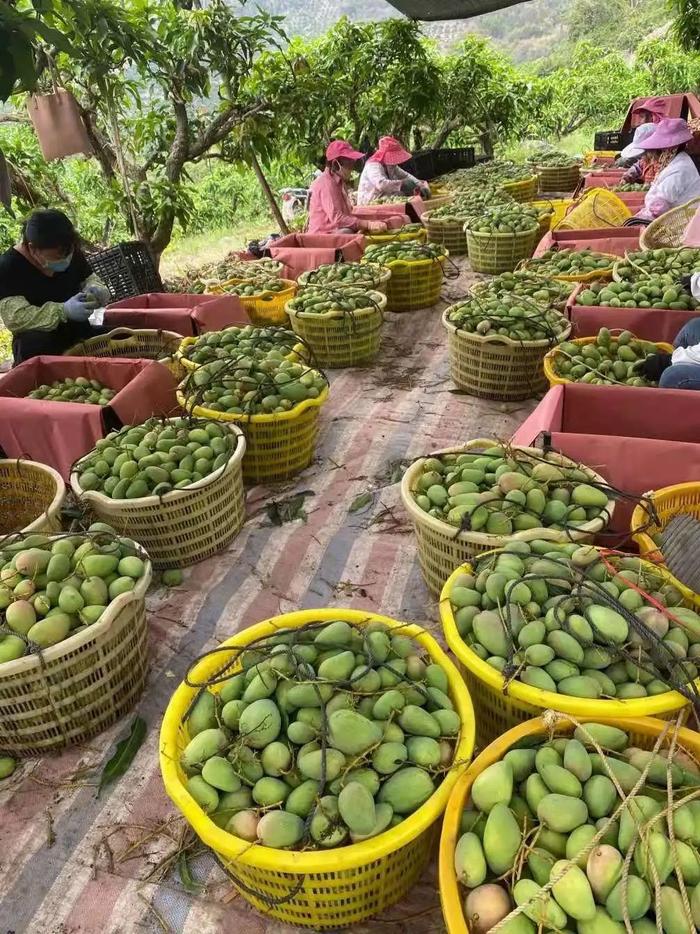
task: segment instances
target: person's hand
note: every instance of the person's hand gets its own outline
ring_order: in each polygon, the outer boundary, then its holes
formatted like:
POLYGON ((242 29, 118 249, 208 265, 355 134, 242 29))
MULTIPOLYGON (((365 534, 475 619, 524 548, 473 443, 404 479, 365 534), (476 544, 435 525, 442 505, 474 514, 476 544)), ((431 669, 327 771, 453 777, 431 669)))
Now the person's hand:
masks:
POLYGON ((71 321, 80 322, 84 322, 88 320, 92 313, 93 309, 86 301, 87 296, 81 292, 72 297, 65 302, 63 307, 67 319, 71 321))
POLYGON ((418 188, 418 193, 423 200, 430 198, 430 190, 428 184, 421 184, 418 188))
POLYGON ((381 221, 367 221, 365 229, 369 232, 374 233, 382 233, 388 231, 388 226, 385 222, 381 221))
POLYGON ((663 372, 672 365, 672 355, 668 353, 658 353, 648 355, 644 360, 635 365, 634 371, 637 375, 642 376, 653 382, 658 382, 663 372))
POLYGON ((418 187, 414 181, 410 179, 402 179, 400 190, 402 194, 409 195, 413 195, 418 187))
POLYGON ((85 289, 85 294, 94 300, 94 307, 103 307, 109 303, 111 299, 111 293, 104 285, 90 284, 85 289))

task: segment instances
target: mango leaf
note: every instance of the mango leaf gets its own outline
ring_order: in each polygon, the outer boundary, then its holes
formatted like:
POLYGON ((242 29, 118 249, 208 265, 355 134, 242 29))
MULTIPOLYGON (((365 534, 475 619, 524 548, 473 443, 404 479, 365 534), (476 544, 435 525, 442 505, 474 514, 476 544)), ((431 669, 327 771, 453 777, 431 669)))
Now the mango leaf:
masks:
POLYGON ((266 507, 266 512, 268 517, 273 525, 278 526, 298 519, 305 522, 308 517, 304 509, 304 502, 307 497, 313 495, 313 491, 307 490, 282 500, 270 502, 266 507))
POLYGON ((179 855, 177 863, 179 877, 185 891, 189 894, 195 895, 200 893, 204 887, 202 884, 195 881, 191 873, 187 856, 187 851, 183 850, 179 855))
POLYGON ((136 717, 132 724, 129 735, 118 743, 114 754, 104 767, 97 793, 98 798, 103 789, 125 774, 133 761, 145 738, 147 729, 145 721, 140 717, 136 717))
POLYGON ((363 510, 373 502, 374 498, 374 494, 368 491, 359 494, 352 502, 348 510, 349 513, 354 513, 363 510))

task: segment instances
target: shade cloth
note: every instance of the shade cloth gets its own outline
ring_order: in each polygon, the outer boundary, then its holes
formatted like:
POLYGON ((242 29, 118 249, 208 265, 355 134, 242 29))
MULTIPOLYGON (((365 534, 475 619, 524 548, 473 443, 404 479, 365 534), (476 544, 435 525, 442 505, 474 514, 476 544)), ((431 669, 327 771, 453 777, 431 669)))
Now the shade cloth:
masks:
POLYGON ((518 4, 521 0, 388 0, 392 5, 408 18, 423 21, 431 21, 465 19, 518 4))
POLYGON ((638 338, 650 341, 672 343, 680 330, 687 322, 698 317, 698 312, 669 309, 584 306, 576 304, 576 296, 587 287, 585 283, 574 290, 567 304, 566 312, 573 325, 572 337, 595 336, 602 327, 631 330, 638 338))
POLYGON ((137 329, 141 328, 170 330, 185 336, 191 336, 232 326, 250 324, 250 320, 237 296, 227 295, 220 296, 182 293, 150 293, 132 297, 110 304, 105 310, 104 325, 121 326, 137 329))
POLYGON ((168 416, 179 410, 176 398, 176 381, 168 369, 157 361, 57 356, 39 356, 28 360, 12 370, 0 381, 0 445, 8 457, 25 457, 53 467, 67 480, 74 461, 89 451, 114 425, 138 423, 153 415, 168 416), (117 392, 108 406, 41 400, 26 397, 29 392, 39 386, 69 377, 76 378, 81 376, 96 380, 117 392))
POLYGON ((331 264, 337 261, 353 262, 359 260, 364 252, 364 236, 357 234, 300 234, 296 233, 280 238, 270 245, 269 250, 271 257, 284 263, 284 277, 296 280, 301 273, 315 268, 322 264, 331 264))
MULTIPOLYGON (((542 432, 550 432, 552 446, 566 455, 595 469, 614 487, 637 496, 668 485, 696 480, 700 475, 700 411, 695 391, 632 387, 611 387, 572 383, 553 387, 513 435, 512 443, 532 445, 542 432)), ((627 532, 635 503, 617 500, 612 530, 621 534, 627 532)))
POLYGON ((626 252, 639 250, 639 240, 642 230, 638 227, 621 227, 619 228, 596 228, 576 230, 557 230, 551 231, 542 238, 535 251, 534 257, 540 256, 553 246, 557 244, 560 248, 581 249, 587 249, 624 256, 626 252))

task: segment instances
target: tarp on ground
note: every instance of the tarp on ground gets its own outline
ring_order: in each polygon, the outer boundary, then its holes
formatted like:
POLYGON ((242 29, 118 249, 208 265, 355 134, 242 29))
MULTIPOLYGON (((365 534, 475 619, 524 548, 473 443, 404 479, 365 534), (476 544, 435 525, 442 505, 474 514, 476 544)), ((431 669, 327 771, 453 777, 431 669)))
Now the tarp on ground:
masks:
POLYGON ((432 21, 466 19, 497 10, 516 5, 524 0, 388 0, 392 5, 408 18, 423 21, 432 21))

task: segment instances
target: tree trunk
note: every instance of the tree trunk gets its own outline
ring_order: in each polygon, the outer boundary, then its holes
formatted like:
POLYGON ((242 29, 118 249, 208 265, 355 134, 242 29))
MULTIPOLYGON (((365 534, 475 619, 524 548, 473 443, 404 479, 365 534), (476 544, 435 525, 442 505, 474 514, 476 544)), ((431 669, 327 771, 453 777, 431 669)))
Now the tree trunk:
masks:
POLYGON ((494 145, 489 131, 485 131, 480 134, 480 142, 485 155, 488 159, 492 159, 494 155, 494 145))
POLYGON ((278 224, 281 232, 288 235, 289 230, 283 218, 280 210, 273 193, 262 170, 254 150, 251 148, 250 153, 252 166, 257 179, 266 198, 274 218, 278 224))

